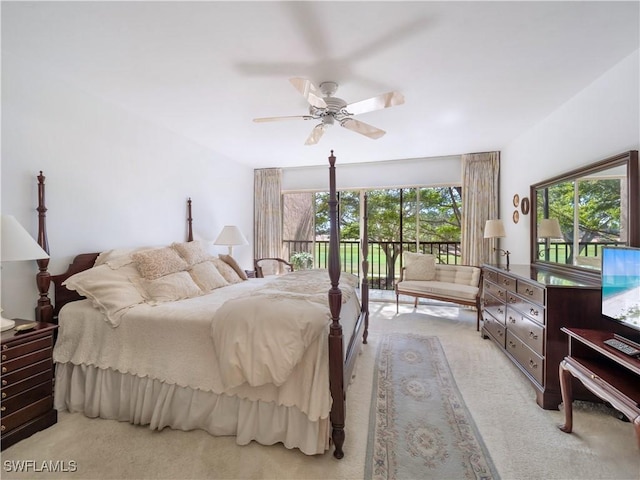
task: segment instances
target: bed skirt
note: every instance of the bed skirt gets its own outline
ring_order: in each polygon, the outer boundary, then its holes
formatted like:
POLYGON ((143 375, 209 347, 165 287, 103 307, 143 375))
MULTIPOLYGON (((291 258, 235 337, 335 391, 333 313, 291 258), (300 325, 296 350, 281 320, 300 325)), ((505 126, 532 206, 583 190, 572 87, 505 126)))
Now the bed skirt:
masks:
POLYGON ((235 436, 237 445, 245 445, 253 441, 266 445, 282 442, 286 448, 297 448, 307 455, 323 454, 329 447, 331 425, 328 417, 313 422, 296 407, 278 406, 271 402, 253 401, 232 396, 178 386, 146 377, 140 377, 108 369, 100 369, 91 365, 56 364, 55 394, 54 403, 57 411, 81 412, 88 417, 118 420, 138 425, 148 425, 150 429, 161 430, 166 427, 184 431, 202 429, 215 436, 235 436))

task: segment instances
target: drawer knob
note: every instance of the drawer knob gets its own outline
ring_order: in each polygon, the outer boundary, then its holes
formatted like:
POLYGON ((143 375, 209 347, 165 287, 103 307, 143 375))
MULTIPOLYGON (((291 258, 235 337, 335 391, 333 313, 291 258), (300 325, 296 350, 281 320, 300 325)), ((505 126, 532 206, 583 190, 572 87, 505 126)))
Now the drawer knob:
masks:
POLYGON ((7 368, 3 366, 2 369, 2 373, 6 373, 7 372, 7 368))
POLYGON ((510 341, 509 342, 509 346, 512 348, 516 348, 516 344, 514 342, 510 341))
POLYGON ((538 335, 531 331, 529 333, 530 338, 535 339, 539 338, 538 337, 538 335))
POLYGON ((3 345, 2 348, 3 350, 7 350, 8 349, 8 345, 3 345))
POLYGON ((529 362, 530 367, 535 369, 538 366, 536 362, 534 362, 531 358, 529 362))
POLYGON ((7 395, 6 392, 2 392, 2 399, 5 399, 7 395))
POLYGON ((7 358, 7 356, 3 354, 1 358, 2 358, 2 361, 5 361, 7 358))
POLYGON ((0 409, 1 413, 2 412, 6 411, 6 407, 5 406, 1 406, 0 409))
POLYGON ((510 315, 509 320, 510 322, 514 324, 516 323, 516 319, 511 316, 510 315))
POLYGON ((534 316, 538 316, 539 315, 539 311, 534 309, 535 308, 531 308, 530 310, 530 314, 534 316))
POLYGON ((6 429, 5 425, 1 425, 0 430, 0 431, 4 432, 6 429))
POLYGON ((534 294, 534 291, 528 288, 525 289, 525 290, 528 295, 531 296, 534 294))
POLYGON ((2 382, 2 386, 6 386, 8 384, 7 380, 3 379, 2 382))
POLYGON ((501 314, 505 312, 501 309, 503 308, 498 307, 497 310, 497 312, 501 314))

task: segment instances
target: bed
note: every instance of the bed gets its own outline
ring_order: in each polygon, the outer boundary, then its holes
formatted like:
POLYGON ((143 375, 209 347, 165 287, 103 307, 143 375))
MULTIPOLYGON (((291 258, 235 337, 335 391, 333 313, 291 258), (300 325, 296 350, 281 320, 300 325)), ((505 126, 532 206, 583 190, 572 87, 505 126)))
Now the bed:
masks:
MULTIPOLYGON (((115 250, 77 255, 66 271, 56 276, 48 273, 48 259, 39 261, 37 320, 60 324, 54 352, 56 367, 54 408, 161 429, 167 427, 184 430, 203 429, 214 435, 233 435, 240 446, 254 441, 268 445, 280 443, 309 455, 322 454, 334 447, 334 458, 343 458, 347 391, 362 342, 367 343, 368 319, 367 246, 365 230, 363 245, 362 279, 340 272, 335 156, 329 155, 330 219, 330 239, 328 269, 301 271, 273 278, 246 278, 232 258, 204 258, 202 246, 193 241, 191 199, 187 204, 187 241, 150 249, 115 250), (219 277, 208 276, 212 263, 227 283, 218 286, 219 277), (129 299, 137 294, 131 285, 121 286, 125 276, 144 301, 129 299), (50 284, 54 283, 55 303, 48 296, 50 284), (125 290, 113 295, 114 283, 125 290), (175 253, 185 262, 178 268, 175 253), (202 290, 194 293, 191 283, 202 290), (108 302, 116 301, 118 309, 108 302)), ((46 227, 45 178, 41 171, 38 180, 39 244, 49 253, 46 227)))

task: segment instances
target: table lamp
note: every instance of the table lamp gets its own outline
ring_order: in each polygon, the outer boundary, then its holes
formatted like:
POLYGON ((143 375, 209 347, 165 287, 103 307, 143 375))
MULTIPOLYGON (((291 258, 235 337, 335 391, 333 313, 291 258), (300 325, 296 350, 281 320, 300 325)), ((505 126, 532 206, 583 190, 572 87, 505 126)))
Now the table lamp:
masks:
MULTIPOLYGON (((37 243, 13 216, 2 214, 0 236, 1 247, 0 262, 19 261, 33 260, 49 258, 49 256, 37 243)), ((14 327, 15 321, 0 316, 0 331, 8 330, 14 327)))
MULTIPOLYGON (((491 220, 487 220, 485 225, 484 234, 484 238, 501 238, 506 236, 504 226, 502 220, 498 219, 491 220)), ((506 256, 506 265, 507 271, 509 268, 509 258, 510 252, 506 250, 494 247, 493 250, 501 253, 501 255, 506 256)))
POLYGON ((222 230, 214 242, 215 245, 224 245, 228 246, 228 253, 231 257, 233 246, 238 245, 247 245, 248 241, 237 226, 225 225, 222 230))

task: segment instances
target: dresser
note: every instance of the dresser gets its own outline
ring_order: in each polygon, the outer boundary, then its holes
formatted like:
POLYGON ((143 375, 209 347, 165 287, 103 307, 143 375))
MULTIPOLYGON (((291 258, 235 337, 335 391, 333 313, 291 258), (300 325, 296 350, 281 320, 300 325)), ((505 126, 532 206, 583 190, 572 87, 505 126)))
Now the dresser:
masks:
MULTIPOLYGON (((568 353, 567 335, 560 330, 564 327, 574 327, 592 329, 602 329, 603 321, 600 311, 600 283, 589 279, 581 280, 548 271, 529 265, 511 265, 509 269, 494 265, 483 265, 483 283, 481 303, 482 313, 482 336, 492 340, 524 374, 534 388, 538 405, 545 409, 557 409, 562 401, 559 374, 559 365, 568 353)), ((581 398, 581 392, 577 391, 576 398, 581 398)), ((587 400, 592 398, 585 391, 587 400)))
MULTIPOLYGON (((37 323, 34 329, 22 332, 10 330, 1 333, 1 402, 0 406, 1 422, 1 446, 2 450, 31 435, 56 423, 57 413, 53 406, 53 382, 54 376, 52 354, 55 333, 57 325, 46 323, 37 323)), ((16 320, 16 326, 31 323, 25 320, 16 320)))

